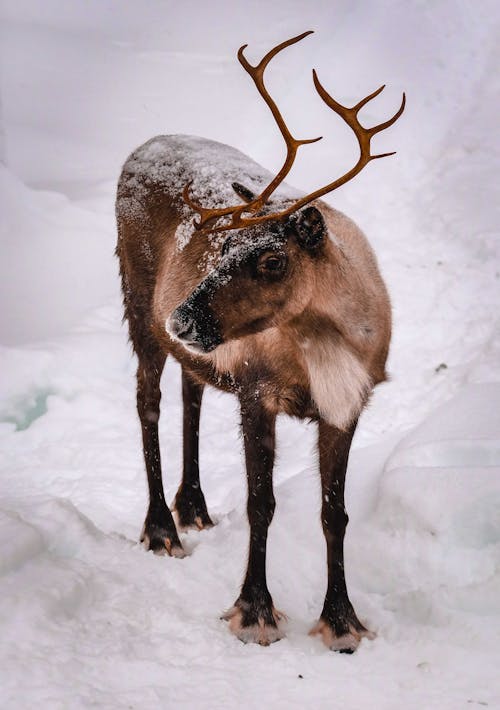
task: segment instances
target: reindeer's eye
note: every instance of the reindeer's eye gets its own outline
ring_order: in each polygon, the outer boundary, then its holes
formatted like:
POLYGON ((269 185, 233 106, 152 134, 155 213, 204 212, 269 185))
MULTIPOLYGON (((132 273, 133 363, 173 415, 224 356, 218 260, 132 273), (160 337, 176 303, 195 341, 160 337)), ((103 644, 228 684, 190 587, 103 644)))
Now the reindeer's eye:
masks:
POLYGON ((281 269, 283 265, 283 259, 280 257, 270 257, 265 260, 264 265, 267 270, 273 271, 277 271, 281 269))
POLYGON ((275 253, 271 254, 264 254, 260 256, 258 263, 258 271, 267 275, 274 276, 280 275, 284 272, 286 265, 286 258, 284 254, 278 254, 275 253))

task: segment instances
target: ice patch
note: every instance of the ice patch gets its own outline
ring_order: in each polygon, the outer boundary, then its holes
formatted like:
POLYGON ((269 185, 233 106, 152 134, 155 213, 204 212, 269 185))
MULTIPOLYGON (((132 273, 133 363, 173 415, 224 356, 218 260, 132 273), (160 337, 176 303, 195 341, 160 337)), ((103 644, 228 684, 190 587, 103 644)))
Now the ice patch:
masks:
POLYGON ((13 423, 18 431, 22 431, 30 427, 33 422, 47 413, 47 401, 49 397, 55 393, 50 389, 42 389, 38 391, 9 403, 7 407, 3 411, 0 411, 0 421, 13 423))

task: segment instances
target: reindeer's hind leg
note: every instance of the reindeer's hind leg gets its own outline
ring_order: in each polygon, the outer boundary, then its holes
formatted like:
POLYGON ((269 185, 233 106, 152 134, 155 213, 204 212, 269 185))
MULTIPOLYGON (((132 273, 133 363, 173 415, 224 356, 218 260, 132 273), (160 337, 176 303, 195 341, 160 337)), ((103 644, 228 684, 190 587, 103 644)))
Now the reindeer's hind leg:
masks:
POLYGON ((118 218, 118 242, 116 253, 119 258, 125 318, 128 322, 130 339, 138 359, 137 378, 137 409, 141 425, 144 457, 149 491, 149 505, 141 537, 146 548, 158 554, 167 554, 182 558, 184 554, 171 512, 166 503, 163 489, 158 427, 161 394, 160 381, 167 354, 155 339, 151 329, 152 315, 152 286, 154 279, 148 251, 140 246, 148 243, 147 238, 152 234, 152 226, 148 221, 138 225, 128 223, 126 215, 118 218), (127 258, 130 253, 133 259, 127 258))
POLYGON ((320 620, 311 633, 320 633, 327 647, 340 652, 351 653, 356 649, 363 637, 373 638, 374 634, 367 630, 359 620, 350 601, 347 590, 344 571, 344 537, 348 519, 344 504, 344 495, 345 479, 349 453, 356 422, 351 427, 349 431, 342 431, 320 420, 319 425, 319 452, 322 493, 322 524, 327 546, 328 576, 328 587, 320 620))
POLYGON ((191 378, 183 368, 182 373, 183 417, 183 474, 182 481, 175 499, 174 508, 177 512, 180 527, 195 527, 199 529, 212 526, 213 524, 208 513, 204 496, 200 485, 199 468, 199 432, 200 410, 204 386, 197 383, 191 378))

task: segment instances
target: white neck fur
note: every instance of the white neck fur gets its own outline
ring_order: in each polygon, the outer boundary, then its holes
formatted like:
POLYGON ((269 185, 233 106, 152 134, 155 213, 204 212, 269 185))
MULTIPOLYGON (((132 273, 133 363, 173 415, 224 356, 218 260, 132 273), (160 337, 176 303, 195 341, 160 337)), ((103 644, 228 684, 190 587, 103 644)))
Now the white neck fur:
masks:
POLYGON ((326 335, 305 339, 302 343, 302 349, 307 366, 310 380, 311 395, 322 417, 330 424, 342 430, 346 429, 360 413, 367 396, 372 387, 371 378, 359 360, 342 341, 339 335, 326 335))

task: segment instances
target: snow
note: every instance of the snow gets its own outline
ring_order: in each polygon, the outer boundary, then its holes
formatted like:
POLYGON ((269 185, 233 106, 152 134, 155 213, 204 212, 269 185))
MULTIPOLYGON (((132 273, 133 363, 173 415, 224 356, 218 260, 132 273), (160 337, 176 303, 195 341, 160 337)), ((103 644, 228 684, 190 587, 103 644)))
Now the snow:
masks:
POLYGON ((242 153, 226 145, 194 136, 175 135, 177 136, 156 136, 133 152, 124 165, 125 172, 124 187, 136 194, 140 185, 139 178, 145 175, 152 181, 162 187, 168 194, 175 195, 182 191, 186 184, 191 183, 190 191, 204 204, 207 199, 209 207, 226 207, 228 202, 240 204, 231 186, 236 179, 242 179, 251 190, 258 192, 272 179, 272 175, 242 153), (211 191, 211 183, 215 177, 222 180, 225 188, 218 199, 211 191))
MULTIPOLYGON (((232 4, 215 0, 206 11, 192 0, 182 4, 47 0, 4 0, 2 9, 1 224, 0 537, 0 704, 2 708, 313 708, 440 709, 500 707, 499 657, 500 569, 500 389, 498 148, 494 142, 498 109, 499 11, 495 2, 321 2, 277 2, 263 10, 258 3, 232 4), (307 633, 320 613, 326 582, 325 548, 319 520, 320 496, 313 426, 284 418, 279 421, 275 519, 270 527, 268 581, 276 606, 289 616, 286 638, 267 648, 241 644, 218 617, 234 603, 244 570, 247 541, 245 479, 235 399, 212 390, 206 393, 201 420, 201 477, 214 529, 181 534, 188 558, 156 558, 137 543, 146 508, 146 486, 134 400, 134 363, 121 320, 113 207, 117 177, 126 155, 153 136, 177 133, 199 135, 234 146, 273 172, 280 168, 284 148, 271 116, 234 57, 238 46, 248 42, 247 57, 254 63, 272 46, 311 27, 317 32, 284 52, 269 67, 269 86, 296 137, 325 136, 320 143, 302 147, 288 182, 307 192, 347 170, 357 157, 355 139, 313 92, 310 70, 314 66, 324 87, 343 103, 351 105, 385 81, 388 88, 362 111, 366 126, 391 116, 406 90, 409 104, 397 124, 376 139, 376 151, 397 150, 397 156, 372 163, 359 177, 327 198, 366 230, 387 281, 394 307, 394 336, 389 365, 391 381, 379 387, 361 421, 350 462, 347 491, 346 575, 357 614, 378 634, 350 657, 331 653, 307 633)), ((169 360, 164 376, 160 432, 168 500, 176 493, 181 463, 180 370, 169 360)))

